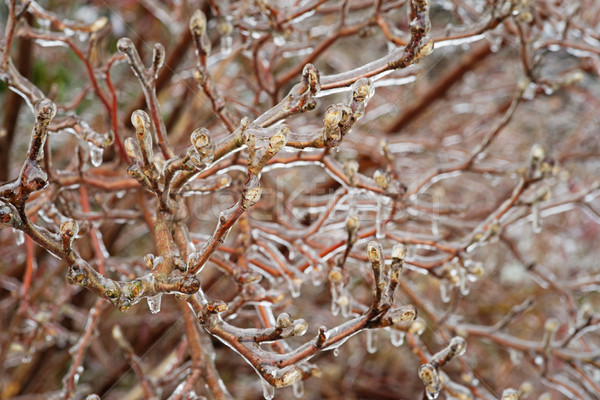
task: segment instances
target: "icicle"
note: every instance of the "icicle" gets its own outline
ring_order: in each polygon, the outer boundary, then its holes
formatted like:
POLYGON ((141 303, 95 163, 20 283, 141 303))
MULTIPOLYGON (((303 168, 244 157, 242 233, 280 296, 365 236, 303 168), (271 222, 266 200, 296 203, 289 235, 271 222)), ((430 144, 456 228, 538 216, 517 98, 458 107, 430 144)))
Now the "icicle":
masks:
POLYGON ((274 398, 275 392, 275 387, 271 385, 265 380, 261 377, 261 382, 263 389, 263 395, 265 399, 266 400, 270 400, 274 398))
POLYGON ((536 202, 531 206, 532 216, 532 228, 534 233, 540 233, 542 230, 542 222, 539 204, 540 203, 536 202))
POLYGON ((385 238, 385 221, 384 212, 383 207, 384 209, 384 204, 383 199, 379 198, 377 199, 376 218, 376 237, 377 239, 381 239, 385 238))
POLYGON ((394 329, 391 329, 390 334, 391 338, 391 342, 393 346, 397 347, 401 346, 404 342, 405 338, 405 332, 403 331, 398 330, 394 329))
POLYGON ((296 398, 302 398, 304 395, 304 387, 303 382, 301 379, 293 384, 293 393, 296 398))
POLYGON ((451 298, 450 294, 452 289, 451 288, 451 283, 446 279, 441 279, 439 283, 440 285, 440 295, 442 302, 446 303, 450 302, 451 298))
POLYGON ((368 329, 366 333, 367 335, 366 340, 367 338, 367 352, 371 354, 373 354, 377 352, 377 338, 376 333, 373 329, 368 329))
POLYGON ((301 292, 301 286, 303 282, 302 279, 298 278, 292 278, 288 280, 288 287, 293 298, 297 298, 300 296, 301 292))
POLYGON ((156 313, 160 312, 162 293, 157 294, 157 295, 150 297, 147 298, 147 302, 150 310, 152 314, 156 314, 156 313))
POLYGON ((432 219, 432 226, 431 231, 432 229, 432 235, 436 236, 436 237, 440 235, 439 225, 439 221, 436 215, 432 219))
POLYGON ((99 167, 102 163, 103 159, 103 155, 104 149, 101 147, 99 147, 92 143, 89 143, 90 149, 90 159, 92 166, 97 167, 99 167))
POLYGON ((21 245, 24 243, 25 239, 24 233, 21 231, 16 229, 12 229, 15 234, 15 241, 16 245, 21 245))

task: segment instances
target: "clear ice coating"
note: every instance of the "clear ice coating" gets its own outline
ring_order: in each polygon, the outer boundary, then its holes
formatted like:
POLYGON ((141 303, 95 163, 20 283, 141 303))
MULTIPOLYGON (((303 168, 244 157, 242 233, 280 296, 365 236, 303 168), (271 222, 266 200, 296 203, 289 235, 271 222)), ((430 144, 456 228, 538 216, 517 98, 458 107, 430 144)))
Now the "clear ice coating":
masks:
POLYGON ((147 298, 147 302, 150 310, 152 314, 156 314, 156 313, 160 312, 162 293, 157 294, 157 295, 150 297, 147 298))

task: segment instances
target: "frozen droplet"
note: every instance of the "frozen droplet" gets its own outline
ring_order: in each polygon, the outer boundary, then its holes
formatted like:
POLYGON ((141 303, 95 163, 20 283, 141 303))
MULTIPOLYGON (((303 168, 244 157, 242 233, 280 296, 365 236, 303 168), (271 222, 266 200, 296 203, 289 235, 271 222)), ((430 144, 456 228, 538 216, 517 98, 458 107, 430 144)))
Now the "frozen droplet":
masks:
POLYGON ((91 164, 95 167, 99 167, 102 163, 103 159, 103 155, 104 149, 95 145, 91 143, 90 144, 90 158, 91 164))
POLYGON ((299 381, 294 382, 293 387, 293 393, 296 398, 302 398, 304 395, 304 388, 303 381, 301 380, 297 380, 299 381))
POLYGON ((74 383, 77 384, 84 369, 81 365, 77 367, 74 375, 73 378, 74 383))
POLYGON ((399 330, 393 329, 390 331, 391 341, 392 345, 397 347, 401 346, 404 342, 405 336, 405 332, 399 330))
POLYGON ((24 243, 25 239, 24 233, 23 232, 19 230, 13 229, 13 231, 15 234, 15 241, 16 245, 21 245, 24 243))
POLYGON ((150 310, 152 314, 156 314, 156 313, 160 312, 162 293, 157 294, 157 295, 150 297, 147 298, 147 302, 150 310))
POLYGON ((368 329, 366 333, 367 335, 366 340, 367 338, 367 352, 371 354, 374 354, 377 350, 377 340, 376 331, 372 330, 373 329, 368 329))
POLYGON ((263 389, 263 395, 266 400, 270 400, 274 398, 275 392, 275 387, 270 384, 265 380, 261 378, 261 382, 263 389))

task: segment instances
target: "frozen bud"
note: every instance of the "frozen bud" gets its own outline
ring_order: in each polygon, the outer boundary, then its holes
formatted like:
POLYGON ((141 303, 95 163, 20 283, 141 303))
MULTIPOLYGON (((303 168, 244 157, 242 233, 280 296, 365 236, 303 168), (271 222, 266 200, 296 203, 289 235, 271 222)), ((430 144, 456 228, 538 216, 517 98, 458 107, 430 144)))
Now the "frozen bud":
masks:
POLYGON ((153 67, 155 72, 157 71, 163 66, 165 58, 165 50, 164 46, 160 43, 155 43, 153 47, 153 67))
POLYGON ((469 273, 475 278, 480 278, 484 275, 485 271, 482 264, 480 263, 475 263, 469 267, 469 273))
POLYGON ((211 313, 221 313, 227 310, 228 306, 224 301, 220 300, 212 300, 211 302, 210 300, 206 306, 207 311, 211 313))
POLYGON ((131 159, 136 160, 134 159, 139 159, 139 156, 136 149, 134 139, 130 137, 129 137, 125 139, 124 144, 125 150, 127 154, 131 159))
POLYGON ((150 119, 147 113, 141 110, 137 110, 132 113, 131 120, 132 125, 135 127, 136 131, 148 131, 150 128, 150 119))
POLYGON ((465 339, 459 336, 458 336, 451 339, 449 347, 452 355, 455 356, 459 356, 463 354, 466 350, 466 343, 465 339))
POLYGON ((342 109, 334 106, 330 106, 327 110, 324 117, 323 122, 326 129, 332 129, 338 126, 342 121, 344 115, 342 109))
POLYGON ((368 102, 370 98, 374 95, 375 88, 372 82, 369 78, 359 78, 353 85, 353 90, 352 99, 357 102, 368 102))
POLYGON ((525 397, 529 395, 533 392, 534 388, 532 384, 530 382, 526 381, 527 382, 523 382, 520 387, 519 390, 522 396, 525 397))
POLYGON ((56 113, 56 104, 49 99, 45 98, 41 100, 36 104, 36 114, 38 122, 43 123, 49 123, 54 117, 56 113))
POLYGON ((358 171, 359 167, 359 163, 355 160, 349 160, 344 163, 343 169, 344 173, 348 178, 352 180, 352 179, 358 171))
POLYGON ((134 279, 129 285, 129 297, 134 299, 139 297, 143 294, 144 290, 144 286, 141 280, 137 279, 134 279))
POLYGON ((108 23, 108 19, 106 17, 102 16, 103 17, 98 18, 95 22, 90 25, 90 32, 95 33, 99 31, 104 28, 107 24, 108 23))
POLYGON ((125 37, 122 38, 117 41, 117 49, 122 53, 126 53, 130 51, 134 47, 132 42, 129 38, 125 37))
MULTIPOLYGON (((411 305, 408 305, 390 310, 387 315, 393 325, 398 325, 403 323, 408 322, 414 321, 417 315, 417 312, 415 307, 411 305)), ((411 334, 412 332, 412 324, 411 326, 411 334)))
POLYGON ((432 52, 434 48, 434 40, 426 36, 421 39, 415 58, 418 59, 425 57, 432 53, 432 52))
POLYGON ((532 148, 530 154, 530 162, 533 164, 539 164, 545 157, 545 152, 544 148, 540 145, 539 144, 535 144, 532 148))
POLYGON ((545 330, 550 333, 553 333, 557 331, 559 324, 558 326, 558 322, 556 319, 550 318, 552 319, 548 319, 545 323, 545 330))
POLYGON ((284 147, 287 142, 287 138, 289 131, 289 127, 286 125, 281 125, 281 127, 270 137, 269 142, 269 146, 272 153, 275 154, 284 147))
POLYGON ((348 216, 348 217, 346 220, 346 229, 350 232, 355 232, 359 225, 359 222, 357 217, 355 216, 348 216))
POLYGON ((436 369, 430 364, 423 364, 419 369, 418 373, 419 377, 422 381, 425 386, 425 391, 428 399, 436 399, 441 389, 441 384, 440 377, 436 369))
POLYGON ((509 388, 503 391, 501 398, 503 400, 518 400, 519 398, 519 393, 515 389, 509 388))
POLYGON ((148 269, 153 270, 155 265, 154 266, 154 262, 155 258, 153 254, 146 254, 144 257, 144 259, 145 263, 148 268, 148 269))
POLYGON ((367 247, 367 256, 370 262, 373 263, 383 263, 383 250, 381 245, 379 242, 372 240, 374 241, 370 241, 367 247))
POLYGON ((74 220, 68 220, 63 223, 62 224, 60 228, 61 232, 61 236, 69 238, 73 238, 78 232, 78 223, 74 220))
POLYGON ((409 329, 409 333, 413 334, 420 335, 424 332, 425 328, 425 323, 420 319, 416 319, 411 325, 409 329))
POLYGON ((243 207, 247 209, 251 207, 258 202, 261 197, 262 193, 262 187, 260 184, 258 185, 248 189, 243 192, 243 207))
POLYGON ((0 227, 11 226, 16 221, 16 217, 11 207, 3 203, 0 207, 0 227), (1 224, 5 224, 6 225, 1 225, 1 224))
POLYGON ((374 174, 373 178, 377 186, 385 190, 386 189, 388 188, 389 184, 388 178, 386 174, 381 170, 376 170, 374 174))
POLYGON ((584 77, 584 73, 581 71, 575 71, 575 72, 568 76, 565 81, 565 84, 569 85, 578 83, 582 81, 584 77))
POLYGON ((287 313, 281 313, 277 318, 276 324, 278 328, 283 329, 288 327, 291 326, 292 322, 293 322, 291 316, 287 313))
POLYGON ((216 147, 208 129, 204 128, 200 128, 193 131, 190 138, 192 144, 201 158, 204 160, 209 159, 208 163, 212 162, 212 158, 214 157, 215 147, 216 147))
POLYGON ((336 266, 332 268, 328 276, 329 281, 335 284, 344 282, 343 281, 343 276, 342 269, 336 266))
POLYGON ((293 328, 293 335, 296 336, 301 336, 305 334, 308 328, 308 326, 305 320, 304 319, 300 319, 295 321, 295 324, 293 328))
POLYGON ((302 74, 303 78, 307 83, 310 91, 313 95, 317 93, 320 89, 320 76, 318 70, 311 64, 309 63, 304 66, 302 74))
POLYGON ((406 245, 402 243, 401 243, 394 245, 394 246, 392 250, 392 257, 393 259, 397 259, 404 260, 406 256, 407 250, 406 245))
POLYGON ((190 20, 189 27, 192 34, 199 36, 204 34, 206 30, 207 22, 206 15, 200 10, 196 10, 190 20))
POLYGON ((297 382, 301 380, 302 376, 302 371, 298 367, 294 366, 290 366, 281 370, 281 374, 275 382, 275 387, 284 387, 292 385, 297 382))

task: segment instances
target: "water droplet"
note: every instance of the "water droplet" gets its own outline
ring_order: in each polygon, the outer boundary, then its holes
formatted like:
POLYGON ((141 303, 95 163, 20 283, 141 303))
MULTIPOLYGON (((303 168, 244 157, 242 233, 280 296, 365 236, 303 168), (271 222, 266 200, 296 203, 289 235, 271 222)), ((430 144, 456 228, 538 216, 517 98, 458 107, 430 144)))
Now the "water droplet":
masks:
POLYGON ((95 167, 99 167, 102 163, 103 159, 103 155, 104 149, 95 145, 91 143, 90 144, 90 158, 91 164, 95 167))
POLYGON ((152 314, 156 314, 156 313, 160 312, 162 293, 157 294, 157 295, 150 297, 147 298, 147 302, 150 310, 152 314))
POLYGON ((262 378, 261 377, 261 382, 263 389, 263 395, 265 399, 265 400, 269 400, 273 399, 275 394, 275 390, 274 386, 270 385, 267 381, 262 378))
POLYGON ((336 347, 333 351, 333 355, 336 357, 338 357, 340 352, 339 349, 339 347, 336 347))

